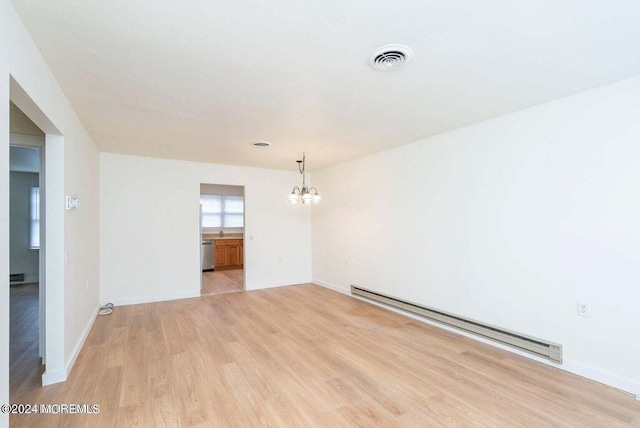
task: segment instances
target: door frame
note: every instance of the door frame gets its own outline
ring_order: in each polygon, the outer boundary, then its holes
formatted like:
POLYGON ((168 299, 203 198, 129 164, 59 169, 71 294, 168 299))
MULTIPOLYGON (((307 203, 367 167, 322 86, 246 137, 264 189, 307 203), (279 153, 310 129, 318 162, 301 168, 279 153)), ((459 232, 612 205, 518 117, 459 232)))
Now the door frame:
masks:
MULTIPOLYGON (((247 272, 246 243, 247 239, 246 234, 247 227, 246 222, 247 199, 246 192, 246 184, 230 184, 226 183, 224 184, 208 181, 200 181, 198 188, 199 224, 198 231, 198 245, 200 257, 198 261, 198 265, 200 281, 200 293, 202 293, 202 288, 203 284, 202 280, 203 272, 201 268, 202 248, 202 236, 203 232, 202 221, 202 206, 200 203, 200 197, 205 194, 201 191, 203 185, 207 185, 231 187, 237 187, 242 188, 243 206, 244 206, 243 213, 243 244, 242 249, 243 271, 243 285, 242 290, 246 292, 247 276, 247 272)), ((214 265, 215 263, 215 251, 214 253, 214 265)))
POLYGON ((64 163, 64 136, 49 118, 12 75, 9 75, 9 99, 37 126, 45 133, 44 150, 44 162, 42 168, 46 186, 44 194, 46 227, 44 231, 46 247, 43 253, 44 263, 44 274, 40 279, 45 281, 43 310, 44 314, 43 359, 45 370, 42 376, 42 385, 48 385, 66 380, 67 374, 65 359, 65 302, 64 295, 65 273, 65 226, 64 181, 65 174, 64 163))

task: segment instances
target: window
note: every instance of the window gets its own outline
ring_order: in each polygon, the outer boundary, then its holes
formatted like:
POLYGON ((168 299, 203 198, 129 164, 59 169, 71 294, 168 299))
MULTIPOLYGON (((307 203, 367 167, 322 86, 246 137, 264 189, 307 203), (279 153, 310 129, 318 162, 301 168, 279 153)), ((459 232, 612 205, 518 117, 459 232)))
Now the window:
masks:
POLYGON ((209 195, 201 195, 200 200, 202 207, 202 228, 241 228, 245 225, 243 223, 244 201, 243 196, 209 195))
POLYGON ((32 187, 30 194, 30 249, 40 249, 40 196, 39 187, 32 187))

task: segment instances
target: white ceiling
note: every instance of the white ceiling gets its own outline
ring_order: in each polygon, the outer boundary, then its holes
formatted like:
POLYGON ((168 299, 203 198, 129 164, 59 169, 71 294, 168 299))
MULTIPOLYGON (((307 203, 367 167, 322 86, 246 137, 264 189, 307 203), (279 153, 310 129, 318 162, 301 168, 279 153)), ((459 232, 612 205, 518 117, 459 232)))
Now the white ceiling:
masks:
POLYGON ((102 151, 272 168, 297 170, 296 160, 306 150, 308 170, 317 169, 640 74, 640 3, 636 0, 540 0, 536 1, 492 0, 369 0, 277 1, 153 0, 12 0, 19 13, 83 123, 102 151), (401 69, 387 73, 373 70, 366 64, 369 51, 388 43, 404 43, 414 50, 414 59, 401 69), (272 146, 263 150, 250 145, 255 140, 271 140, 272 146))

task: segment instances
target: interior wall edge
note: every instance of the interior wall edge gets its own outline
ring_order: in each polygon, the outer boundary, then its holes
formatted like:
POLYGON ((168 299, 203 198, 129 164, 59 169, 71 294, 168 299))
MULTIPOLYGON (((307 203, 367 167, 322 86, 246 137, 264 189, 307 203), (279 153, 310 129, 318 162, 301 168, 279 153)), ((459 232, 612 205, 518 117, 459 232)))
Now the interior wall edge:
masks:
MULTIPOLYGON (((0 277, 9 278, 10 272, 10 230, 9 226, 10 212, 9 204, 10 198, 10 176, 9 155, 10 151, 9 130, 9 73, 0 55, 0 277)), ((9 287, 0 287, 0 349, 7 350, 0 353, 0 404, 9 403, 9 351, 10 341, 9 326, 10 322, 9 287)), ((9 415, 2 413, 0 417, 0 428, 9 427, 9 415)), ((2 42, 0 40, 0 52, 2 42)))

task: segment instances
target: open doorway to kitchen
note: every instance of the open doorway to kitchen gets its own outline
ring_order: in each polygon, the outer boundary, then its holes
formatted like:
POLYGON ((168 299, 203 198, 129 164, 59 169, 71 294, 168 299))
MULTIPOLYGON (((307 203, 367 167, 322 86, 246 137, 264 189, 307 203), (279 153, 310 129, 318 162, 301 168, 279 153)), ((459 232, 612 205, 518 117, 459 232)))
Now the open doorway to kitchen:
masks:
POLYGON ((240 186, 211 184, 200 184, 200 210, 201 272, 201 295, 220 294, 245 290, 244 259, 244 187, 240 186))

